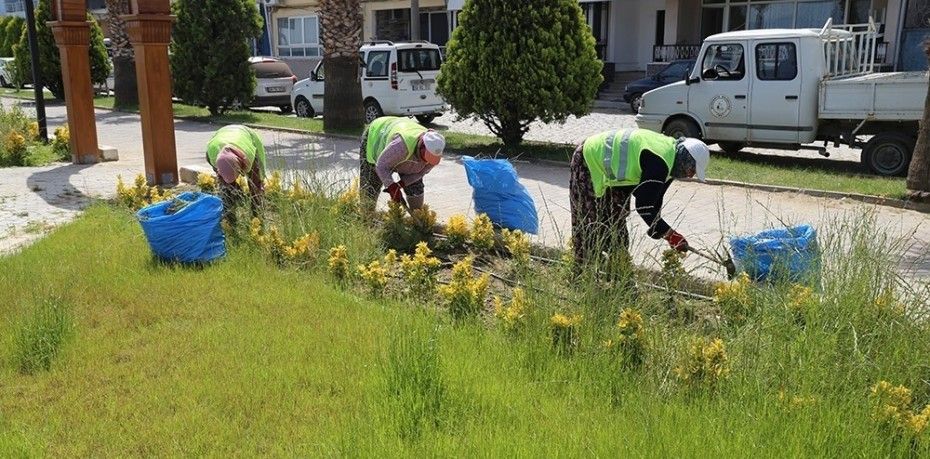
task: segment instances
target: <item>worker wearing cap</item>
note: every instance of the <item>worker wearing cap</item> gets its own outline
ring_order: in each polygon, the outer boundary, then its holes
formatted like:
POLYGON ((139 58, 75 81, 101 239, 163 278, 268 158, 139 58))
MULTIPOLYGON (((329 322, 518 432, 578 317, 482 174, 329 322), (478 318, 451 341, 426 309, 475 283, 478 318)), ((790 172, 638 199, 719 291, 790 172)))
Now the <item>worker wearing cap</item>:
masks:
POLYGON ((690 178, 696 175, 699 180, 704 180, 709 159, 709 149, 702 141, 692 138, 676 139, 644 129, 625 129, 600 133, 589 138, 574 151, 570 167, 570 203, 572 222, 572 240, 575 258, 578 265, 589 259, 593 252, 620 246, 625 253, 629 251, 629 236, 626 224, 631 198, 635 198, 636 210, 648 226, 648 235, 654 239, 664 238, 673 249, 683 252, 688 250, 688 240, 662 219, 660 214, 665 194, 674 178, 690 178))
POLYGON ((373 211, 377 198, 378 191, 383 188, 392 201, 402 204, 406 203, 412 209, 420 209, 424 201, 424 187, 422 179, 440 162, 445 145, 445 137, 434 131, 426 128, 409 118, 384 116, 376 119, 367 128, 362 138, 360 153, 360 187, 368 209, 373 211), (394 173, 399 176, 399 180, 395 182, 394 173))
POLYGON ((263 191, 266 168, 266 161, 264 147, 261 139, 255 131, 245 126, 239 125, 229 125, 218 130, 208 142, 206 155, 208 163, 212 166, 217 175, 220 192, 223 199, 226 216, 232 216, 231 210, 235 201, 241 194, 241 190, 236 184, 236 180, 241 176, 245 177, 248 183, 253 213, 257 211, 263 191))

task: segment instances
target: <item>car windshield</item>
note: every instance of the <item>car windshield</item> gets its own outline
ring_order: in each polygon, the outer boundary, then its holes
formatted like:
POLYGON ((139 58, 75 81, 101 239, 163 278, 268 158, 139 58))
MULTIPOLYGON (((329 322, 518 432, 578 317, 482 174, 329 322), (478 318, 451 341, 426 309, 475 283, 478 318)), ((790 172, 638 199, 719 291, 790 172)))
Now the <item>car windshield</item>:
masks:
POLYGON ((404 72, 429 71, 439 70, 441 65, 441 57, 438 49, 406 49, 402 50, 398 50, 398 63, 399 71, 404 72))
POLYGON ((256 78, 262 79, 277 78, 289 78, 294 74, 286 63, 278 61, 272 61, 270 62, 262 62, 254 63, 251 65, 255 72, 256 78))
POLYGON ((684 79, 688 71, 690 64, 686 62, 675 62, 670 64, 664 69, 659 73, 663 78, 672 79, 684 79))

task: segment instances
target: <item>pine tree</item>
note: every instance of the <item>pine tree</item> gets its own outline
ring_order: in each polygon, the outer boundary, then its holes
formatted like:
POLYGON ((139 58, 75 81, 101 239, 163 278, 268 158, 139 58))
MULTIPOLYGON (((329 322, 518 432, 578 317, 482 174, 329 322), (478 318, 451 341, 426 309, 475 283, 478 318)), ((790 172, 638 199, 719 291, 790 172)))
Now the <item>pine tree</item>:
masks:
POLYGON ((171 45, 171 63, 176 95, 187 102, 206 106, 213 115, 221 114, 234 105, 251 100, 255 84, 255 78, 248 61, 251 54, 250 40, 259 37, 263 25, 254 0, 179 0, 173 4, 174 13, 177 17, 171 45))
POLYGON ((571 115, 582 116, 589 113, 601 79, 602 62, 596 56, 595 41, 584 19, 578 0, 543 0, 525 1, 503 0, 468 0, 459 15, 459 24, 447 46, 447 55, 438 80, 438 91, 461 116, 478 118, 509 147, 520 143, 531 122, 538 120, 545 122, 562 121, 571 115))

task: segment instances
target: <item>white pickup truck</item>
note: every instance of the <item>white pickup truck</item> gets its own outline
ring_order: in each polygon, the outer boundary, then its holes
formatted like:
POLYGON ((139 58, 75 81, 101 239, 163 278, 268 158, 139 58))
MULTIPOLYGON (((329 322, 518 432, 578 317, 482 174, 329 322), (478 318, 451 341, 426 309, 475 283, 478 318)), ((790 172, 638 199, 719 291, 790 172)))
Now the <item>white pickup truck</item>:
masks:
POLYGON ((704 42, 694 69, 687 80, 647 92, 636 120, 638 126, 676 137, 682 136, 703 138, 708 144, 717 143, 723 151, 733 153, 747 146, 783 149, 813 149, 825 156, 827 143, 862 147, 861 162, 874 172, 883 175, 901 175, 906 173, 914 146, 928 88, 927 72, 903 73, 875 73, 875 28, 872 22, 861 32, 834 28, 829 20, 823 29, 757 30, 724 33, 708 37, 704 42), (803 146, 821 140, 824 146, 803 146))

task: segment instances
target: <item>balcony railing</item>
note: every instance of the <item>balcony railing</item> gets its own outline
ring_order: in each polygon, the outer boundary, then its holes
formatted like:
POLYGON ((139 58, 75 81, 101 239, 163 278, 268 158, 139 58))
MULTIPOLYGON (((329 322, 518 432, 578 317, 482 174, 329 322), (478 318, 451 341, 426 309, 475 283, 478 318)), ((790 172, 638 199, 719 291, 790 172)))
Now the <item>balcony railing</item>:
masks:
POLYGON ((683 45, 657 45, 653 47, 653 62, 668 62, 680 59, 695 59, 700 51, 701 45, 699 44, 687 44, 683 45))

